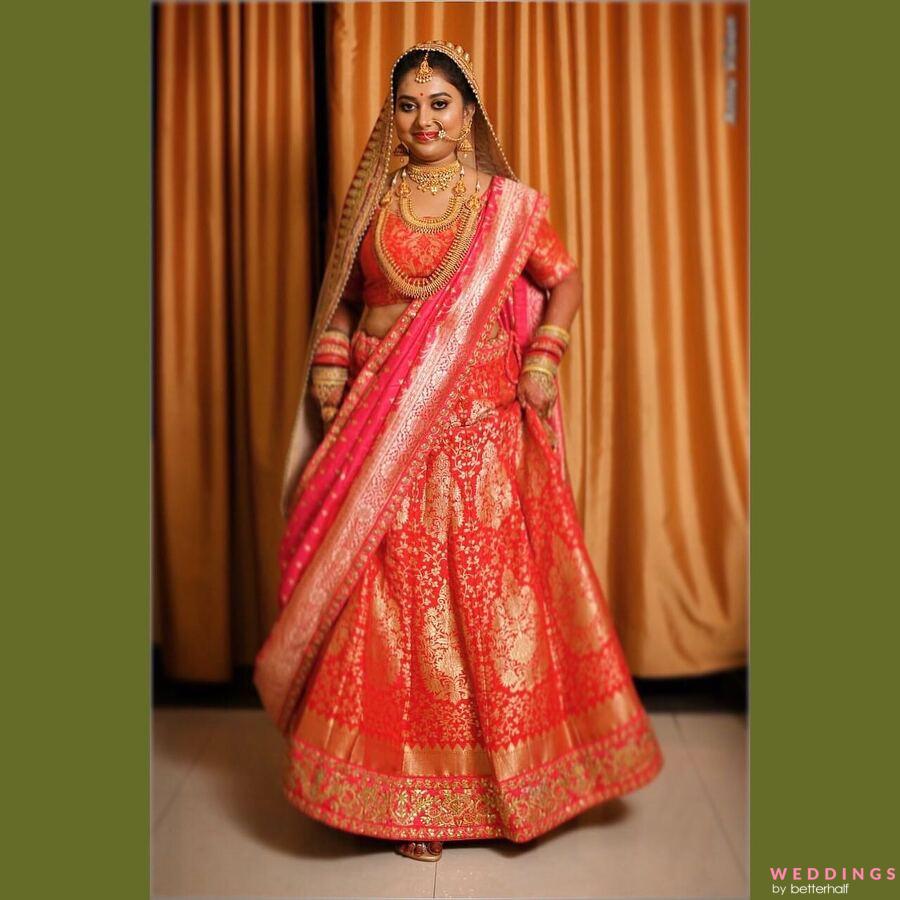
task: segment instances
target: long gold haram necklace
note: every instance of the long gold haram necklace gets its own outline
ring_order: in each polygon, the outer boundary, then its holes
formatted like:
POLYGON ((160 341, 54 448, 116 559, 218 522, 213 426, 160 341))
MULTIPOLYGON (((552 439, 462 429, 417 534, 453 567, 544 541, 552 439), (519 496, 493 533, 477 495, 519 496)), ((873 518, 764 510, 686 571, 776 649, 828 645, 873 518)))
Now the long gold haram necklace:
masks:
MULTIPOLYGON (((458 267, 470 244, 478 221, 478 214, 483 200, 478 194, 481 183, 477 181, 473 194, 463 201, 459 198, 461 209, 457 214, 459 222, 454 239, 437 269, 428 276, 410 278, 393 262, 384 243, 384 226, 389 213, 388 208, 392 191, 388 191, 382 201, 375 225, 375 253, 381 268, 392 287, 401 294, 412 298, 427 297, 446 285, 458 267)), ((433 228, 433 220, 427 220, 420 226, 410 226, 417 230, 432 232, 442 228, 433 228)), ((459 182, 466 190, 461 177, 459 182)), ((398 189, 398 199, 403 200, 398 189)), ((456 185, 453 192, 456 197, 456 185)))

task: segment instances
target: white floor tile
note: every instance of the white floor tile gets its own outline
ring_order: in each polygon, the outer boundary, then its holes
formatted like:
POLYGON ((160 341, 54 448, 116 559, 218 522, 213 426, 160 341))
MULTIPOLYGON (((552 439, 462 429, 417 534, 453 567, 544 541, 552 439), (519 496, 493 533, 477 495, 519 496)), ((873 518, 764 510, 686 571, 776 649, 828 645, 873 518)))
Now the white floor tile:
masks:
POLYGON ((733 849, 741 863, 744 873, 748 873, 748 737, 746 716, 738 714, 718 713, 677 713, 675 719, 689 753, 694 762, 733 849))
POLYGON ((219 712, 209 738, 183 789, 194 793, 211 792, 220 795, 223 791, 234 796, 243 793, 249 794, 251 800, 261 785, 279 787, 281 780, 286 742, 272 722, 261 710, 228 710, 219 712))
POLYGON ((302 816, 278 794, 261 797, 253 818, 246 822, 235 817, 233 808, 212 803, 206 795, 180 794, 153 840, 153 886, 155 895, 236 897, 432 897, 435 867, 411 862, 391 853, 387 843, 339 833, 302 816))
POLYGON ((586 812, 542 838, 525 845, 497 841, 448 844, 438 866, 403 859, 392 852, 392 843, 346 834, 313 821, 290 806, 280 791, 284 741, 262 711, 162 711, 154 717, 154 790, 166 796, 168 806, 153 832, 153 888, 156 896, 275 897, 431 897, 434 892, 443 897, 746 897, 745 876, 734 848, 739 847, 745 798, 738 784, 746 781, 743 719, 656 714, 651 716, 666 759, 658 779, 639 791, 586 812))
POLYGON ((221 712, 179 708, 158 710, 153 713, 152 728, 151 806, 151 819, 154 825, 158 825, 180 790, 211 736, 214 723, 221 717, 221 712))
POLYGON ((502 896, 507 897, 745 897, 747 892, 743 874, 729 846, 671 715, 658 714, 651 716, 665 756, 663 771, 651 784, 635 792, 589 810, 571 822, 528 845, 496 844, 460 847, 448 846, 438 867, 436 890, 438 897, 502 896))
POLYGON ((391 852, 391 843, 346 834, 315 822, 290 806, 280 789, 282 738, 261 711, 222 711, 215 714, 208 741, 152 838, 154 896, 277 897, 432 897, 435 865, 406 860, 391 852))

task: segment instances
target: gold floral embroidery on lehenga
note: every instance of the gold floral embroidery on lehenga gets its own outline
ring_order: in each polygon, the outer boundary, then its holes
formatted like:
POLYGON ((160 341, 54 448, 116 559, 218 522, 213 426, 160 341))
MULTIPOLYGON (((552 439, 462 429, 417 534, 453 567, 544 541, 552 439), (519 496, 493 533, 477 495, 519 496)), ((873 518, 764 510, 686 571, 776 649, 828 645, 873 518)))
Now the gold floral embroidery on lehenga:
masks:
POLYGON ((455 702, 471 696, 469 680, 462 657, 460 642, 451 604, 449 584, 445 581, 441 586, 434 604, 426 607, 424 614, 424 626, 420 635, 420 671, 427 690, 437 699, 455 702))
POLYGON ((601 800, 632 791, 653 778, 663 761, 652 728, 635 692, 612 627, 609 612, 580 547, 573 505, 564 502, 566 487, 537 459, 529 460, 521 411, 516 400, 511 335, 503 330, 476 350, 476 360, 422 469, 399 504, 393 524, 367 564, 312 672, 291 740, 285 779, 286 796, 300 809, 333 826, 374 836, 443 840, 503 836, 518 841, 531 839, 601 800))
POLYGON ((495 607, 493 625, 497 637, 498 651, 493 657, 493 664, 504 688, 511 691, 531 690, 544 675, 547 660, 537 657, 539 624, 537 599, 534 590, 526 583, 521 583, 511 568, 504 568, 500 593, 495 607))
POLYGON ((389 684, 400 676, 402 659, 404 654, 404 638, 402 612, 396 599, 388 588, 383 570, 375 570, 372 585, 372 610, 375 638, 368 646, 372 648, 372 652, 366 661, 368 674, 389 684))

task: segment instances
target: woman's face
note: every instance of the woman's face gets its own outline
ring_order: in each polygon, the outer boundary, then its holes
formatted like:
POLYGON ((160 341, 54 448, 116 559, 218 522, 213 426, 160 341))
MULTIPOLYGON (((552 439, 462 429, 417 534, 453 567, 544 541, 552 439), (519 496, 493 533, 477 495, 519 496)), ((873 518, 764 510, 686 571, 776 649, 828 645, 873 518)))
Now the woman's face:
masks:
POLYGON ((435 68, 431 80, 423 84, 415 81, 416 69, 412 69, 399 79, 395 100, 395 126, 399 139, 409 148, 411 159, 418 162, 436 164, 455 159, 457 142, 438 138, 441 125, 452 138, 458 138, 469 115, 474 111, 474 104, 465 110, 461 92, 435 68))

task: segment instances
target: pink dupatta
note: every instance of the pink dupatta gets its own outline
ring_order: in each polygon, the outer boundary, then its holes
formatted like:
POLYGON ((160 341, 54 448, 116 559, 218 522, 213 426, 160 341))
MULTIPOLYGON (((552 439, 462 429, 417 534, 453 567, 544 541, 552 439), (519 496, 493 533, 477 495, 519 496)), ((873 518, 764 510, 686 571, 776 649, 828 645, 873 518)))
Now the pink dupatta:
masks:
MULTIPOLYGON (((544 294, 520 276, 534 246, 537 228, 549 202, 546 196, 519 182, 494 176, 474 239, 458 271, 445 287, 429 297, 413 301, 394 324, 357 377, 340 410, 300 477, 281 547, 281 613, 256 660, 254 680, 268 714, 285 733, 289 732, 307 676, 321 647, 367 561, 384 534, 407 487, 421 465, 449 407, 475 358, 475 349, 488 338, 496 316, 512 317, 520 348, 536 326, 544 294)), ((561 427, 557 429, 557 453, 561 452, 561 427)), ((558 403, 553 420, 562 423, 558 403)))

